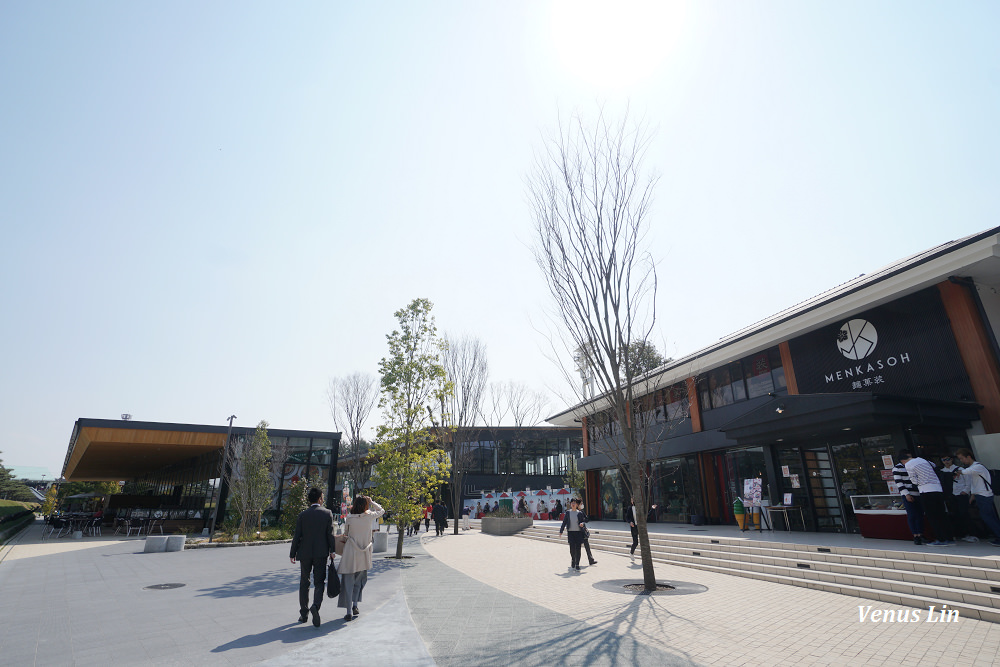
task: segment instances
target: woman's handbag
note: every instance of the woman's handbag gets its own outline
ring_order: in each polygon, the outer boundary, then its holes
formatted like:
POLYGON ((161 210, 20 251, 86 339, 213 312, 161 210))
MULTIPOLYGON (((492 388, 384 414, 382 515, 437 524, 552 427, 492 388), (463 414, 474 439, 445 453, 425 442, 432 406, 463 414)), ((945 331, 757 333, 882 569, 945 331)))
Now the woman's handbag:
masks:
POLYGON ((584 524, 580 529, 582 534, 582 538, 585 540, 589 540, 590 535, 589 530, 584 524))
POLYGON ((336 555, 342 556, 344 552, 344 548, 348 539, 346 535, 337 535, 335 538, 335 551, 336 555))
POLYGON ((328 567, 327 578, 327 597, 330 598, 338 597, 340 593, 340 585, 339 576, 333 560, 331 560, 328 567))

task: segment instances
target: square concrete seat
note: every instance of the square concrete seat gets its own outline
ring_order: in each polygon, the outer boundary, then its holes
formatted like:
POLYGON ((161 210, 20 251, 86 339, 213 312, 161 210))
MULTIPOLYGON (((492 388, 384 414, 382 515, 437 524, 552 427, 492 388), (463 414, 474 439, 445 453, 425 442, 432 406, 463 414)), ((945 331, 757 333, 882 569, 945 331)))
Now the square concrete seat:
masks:
POLYGON ((168 536, 164 536, 147 536, 145 542, 144 553, 155 553, 164 552, 166 549, 168 536))
POLYGON ((168 535, 166 538, 166 545, 165 552, 183 551, 186 540, 186 535, 168 535))

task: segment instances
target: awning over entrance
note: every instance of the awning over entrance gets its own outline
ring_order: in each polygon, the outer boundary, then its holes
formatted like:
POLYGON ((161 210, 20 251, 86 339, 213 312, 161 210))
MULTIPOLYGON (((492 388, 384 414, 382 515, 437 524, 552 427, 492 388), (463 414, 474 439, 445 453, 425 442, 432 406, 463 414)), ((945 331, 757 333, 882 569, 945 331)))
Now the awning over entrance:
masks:
POLYGON ((134 479, 188 459, 213 451, 222 451, 226 438, 227 426, 214 426, 90 419, 79 419, 75 426, 64 466, 63 476, 69 481, 118 481, 134 479))
POLYGON ((921 426, 958 429, 968 429, 979 417, 979 407, 975 402, 959 401, 944 401, 880 395, 863 392, 852 393, 792 395, 776 397, 759 407, 737 418, 719 429, 729 438, 736 440, 742 447, 772 443, 780 439, 807 438, 826 432, 892 425, 908 427, 921 426))

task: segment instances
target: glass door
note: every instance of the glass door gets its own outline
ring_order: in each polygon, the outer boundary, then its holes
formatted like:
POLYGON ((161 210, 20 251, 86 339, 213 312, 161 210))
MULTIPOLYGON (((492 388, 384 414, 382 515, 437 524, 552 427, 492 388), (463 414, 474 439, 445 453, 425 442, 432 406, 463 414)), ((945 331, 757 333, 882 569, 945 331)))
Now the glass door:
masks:
POLYGON ((802 456, 807 478, 807 484, 815 515, 817 530, 841 532, 845 530, 843 510, 832 464, 832 457, 828 445, 818 447, 802 448, 802 456))

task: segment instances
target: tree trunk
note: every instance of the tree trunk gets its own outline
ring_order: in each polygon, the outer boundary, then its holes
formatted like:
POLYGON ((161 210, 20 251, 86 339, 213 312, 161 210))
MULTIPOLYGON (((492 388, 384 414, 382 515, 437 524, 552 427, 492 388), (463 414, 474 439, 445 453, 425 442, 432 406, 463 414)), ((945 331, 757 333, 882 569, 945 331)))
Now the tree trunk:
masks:
POLYGON ((640 468, 646 462, 639 459, 637 448, 634 444, 629 449, 629 475, 635 507, 635 519, 638 535, 643 574, 643 581, 645 590, 650 591, 656 590, 656 582, 647 528, 647 498, 640 468))
POLYGON ((402 559, 403 550, 403 546, 404 526, 398 525, 397 526, 398 533, 397 538, 396 555, 394 556, 398 559, 402 559))

